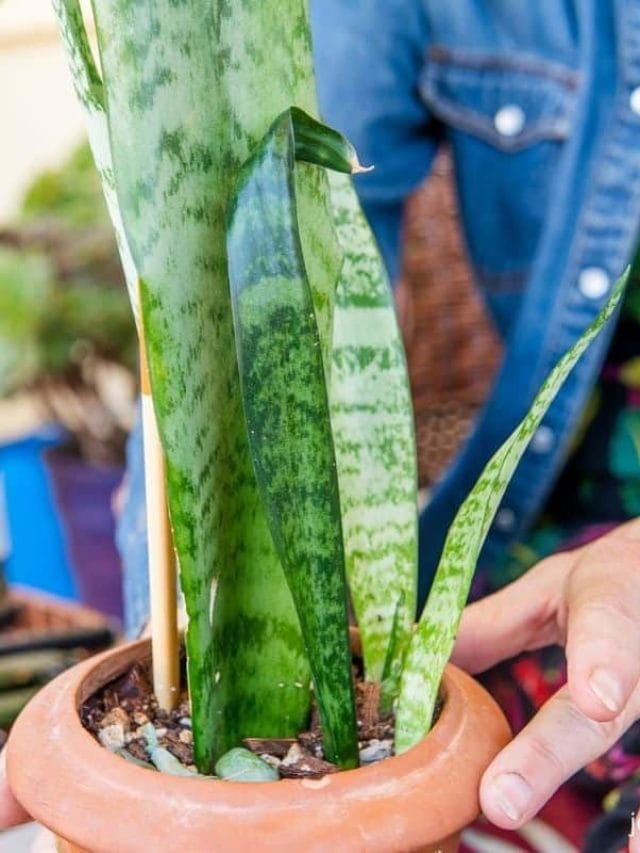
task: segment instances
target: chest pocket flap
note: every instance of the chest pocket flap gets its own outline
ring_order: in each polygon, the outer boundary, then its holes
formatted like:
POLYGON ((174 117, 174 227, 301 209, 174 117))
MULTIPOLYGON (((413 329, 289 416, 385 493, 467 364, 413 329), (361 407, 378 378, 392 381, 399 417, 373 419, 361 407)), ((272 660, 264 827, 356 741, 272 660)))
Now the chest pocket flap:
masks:
POLYGON ((529 56, 491 55, 462 51, 451 51, 438 45, 430 49, 420 83, 421 96, 435 117, 457 129, 467 132, 504 151, 517 151, 543 140, 565 140, 572 130, 580 76, 577 72, 567 67, 529 56))

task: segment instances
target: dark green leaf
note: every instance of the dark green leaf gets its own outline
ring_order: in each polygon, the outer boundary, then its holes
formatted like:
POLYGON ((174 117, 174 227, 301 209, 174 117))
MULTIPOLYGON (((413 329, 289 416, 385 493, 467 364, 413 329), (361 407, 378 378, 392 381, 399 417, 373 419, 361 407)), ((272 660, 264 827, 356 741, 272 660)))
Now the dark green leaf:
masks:
POLYGON ((358 753, 348 633, 347 596, 339 492, 320 336, 298 231, 293 170, 296 154, 319 165, 349 170, 353 167, 333 131, 326 131, 327 145, 320 125, 298 111, 288 111, 277 120, 241 174, 231 214, 227 240, 229 270, 240 377, 252 457, 272 536, 294 599, 311 666, 328 759, 344 767, 356 766, 358 753), (295 145, 300 123, 305 145, 295 145))

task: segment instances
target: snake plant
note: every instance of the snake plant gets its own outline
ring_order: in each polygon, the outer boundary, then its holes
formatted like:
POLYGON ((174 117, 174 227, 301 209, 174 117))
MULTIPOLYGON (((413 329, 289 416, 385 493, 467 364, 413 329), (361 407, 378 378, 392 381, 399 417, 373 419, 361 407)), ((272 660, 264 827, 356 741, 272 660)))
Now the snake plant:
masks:
POLYGON ((196 764, 209 774, 220 756, 249 736, 293 736, 307 724, 313 693, 319 710, 328 758, 344 768, 357 765, 358 753, 348 637, 348 589, 361 632, 366 679, 380 685, 382 705, 398 707, 397 748, 406 749, 427 731, 442 669, 449 654, 479 547, 503 488, 539 417, 588 338, 566 357, 542 391, 531 416, 494 458, 453 526, 434 593, 416 632, 416 454, 405 360, 386 274, 351 184, 350 174, 361 167, 344 137, 318 122, 306 0, 93 0, 100 70, 94 62, 77 0, 54 0, 77 92, 87 116, 90 141, 117 235, 135 318, 145 340, 155 409, 166 460, 169 510, 188 618, 186 642, 196 764), (466 551, 460 540, 471 529, 474 539, 466 551))

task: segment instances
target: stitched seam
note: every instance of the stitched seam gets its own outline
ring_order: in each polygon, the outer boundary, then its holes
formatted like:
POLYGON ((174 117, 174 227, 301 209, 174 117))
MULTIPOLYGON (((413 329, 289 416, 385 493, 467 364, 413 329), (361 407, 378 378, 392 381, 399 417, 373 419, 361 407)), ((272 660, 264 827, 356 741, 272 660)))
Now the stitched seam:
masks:
POLYGON ((436 44, 430 46, 427 51, 427 61, 442 65, 454 65, 472 70, 507 71, 519 71, 536 75, 556 81, 571 89, 577 88, 582 80, 580 72, 552 61, 544 60, 532 55, 524 54, 517 56, 502 54, 490 54, 452 49, 436 44))
POLYGON ((452 100, 438 93, 427 83, 422 92, 425 102, 439 118, 450 122, 459 129, 468 130, 492 145, 507 152, 516 151, 527 147, 537 141, 552 140, 561 141, 566 139, 569 133, 570 111, 552 118, 546 117, 531 123, 530 127, 515 137, 505 137, 494 128, 491 120, 483 114, 470 108, 460 106, 452 100))

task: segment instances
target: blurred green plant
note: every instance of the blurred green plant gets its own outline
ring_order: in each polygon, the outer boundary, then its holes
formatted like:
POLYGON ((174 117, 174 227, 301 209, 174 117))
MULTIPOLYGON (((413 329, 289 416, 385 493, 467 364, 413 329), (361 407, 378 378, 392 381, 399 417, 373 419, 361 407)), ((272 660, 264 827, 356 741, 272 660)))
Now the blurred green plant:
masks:
POLYGON ((20 219, 24 222, 31 222, 50 217, 73 228, 85 228, 93 226, 108 228, 109 222, 100 184, 88 144, 84 143, 76 148, 61 168, 57 170, 48 170, 40 174, 27 189, 23 198, 20 219))
POLYGON ((39 363, 38 346, 38 328, 43 319, 43 308, 51 295, 53 275, 50 262, 46 256, 3 247, 0 250, 0 393, 6 394, 30 381, 31 377, 37 372, 39 363))
POLYGON ((121 388, 130 386, 129 396, 133 399, 136 352, 135 328, 122 282, 121 268, 98 177, 87 145, 82 143, 59 169, 47 171, 38 176, 27 190, 15 221, 0 230, 0 397, 8 397, 24 390, 37 393, 48 415, 64 424, 85 454, 102 459, 120 457, 127 425, 124 405, 118 404, 118 413, 111 412, 113 393, 104 390, 105 367, 121 369, 109 372, 111 386, 116 375, 121 388), (89 422, 103 421, 99 436, 90 436, 89 422), (91 408, 91 418, 83 417, 83 410, 91 408))

